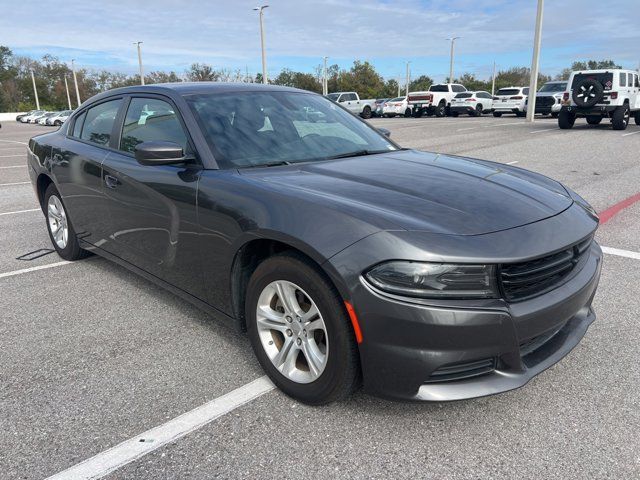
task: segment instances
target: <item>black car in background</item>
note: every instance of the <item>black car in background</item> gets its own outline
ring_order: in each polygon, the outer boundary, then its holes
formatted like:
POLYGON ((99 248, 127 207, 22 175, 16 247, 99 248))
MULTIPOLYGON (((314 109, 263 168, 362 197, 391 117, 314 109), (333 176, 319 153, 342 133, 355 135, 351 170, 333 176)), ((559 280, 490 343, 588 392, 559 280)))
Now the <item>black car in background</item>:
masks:
POLYGON ((319 95, 288 88, 252 84, 182 83, 117 89, 94 97, 78 108, 58 131, 35 137, 29 143, 28 167, 53 245, 62 258, 75 261, 93 252, 110 259, 247 331, 258 359, 273 382, 289 395, 314 405, 345 397, 362 382, 367 391, 394 398, 443 401, 481 396, 517 388, 565 356, 580 340, 595 317, 591 305, 600 275, 602 252, 593 238, 599 218, 584 200, 558 182, 526 170, 491 162, 403 149, 362 120, 319 95))

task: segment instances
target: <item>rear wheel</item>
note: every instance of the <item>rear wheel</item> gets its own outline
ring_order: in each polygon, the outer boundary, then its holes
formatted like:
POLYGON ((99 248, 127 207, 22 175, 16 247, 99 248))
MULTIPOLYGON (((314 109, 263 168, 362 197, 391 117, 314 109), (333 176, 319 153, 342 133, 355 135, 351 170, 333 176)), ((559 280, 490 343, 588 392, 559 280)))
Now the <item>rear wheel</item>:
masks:
POLYGON ((640 110, 635 113, 634 117, 636 125, 640 125, 640 110))
POLYGON ((495 112, 494 110, 493 115, 494 117, 498 118, 502 116, 502 113, 500 112, 495 112))
POLYGON ((436 117, 444 117, 446 113, 446 105, 443 99, 435 108, 435 112, 434 112, 436 117))
POLYGON ((629 122, 630 114, 629 106, 625 104, 625 105, 615 108, 612 118, 612 125, 614 130, 625 130, 629 122))
POLYGON ((357 387, 360 377, 358 350, 353 331, 343 302, 337 291, 312 262, 293 253, 284 253, 269 258, 259 265, 249 282, 245 307, 248 333, 256 356, 269 377, 284 393, 302 402, 315 405, 328 403, 345 397, 357 387))
POLYGON ((54 184, 52 182, 47 189, 44 196, 43 207, 46 217, 47 227, 51 241, 56 251, 63 259, 71 261, 78 260, 87 257, 90 253, 80 247, 74 230, 63 203, 61 197, 54 184))
POLYGON ((568 110, 560 110, 558 118, 558 124, 560 129, 570 129, 574 126, 575 120, 575 114, 567 111, 568 110))
POLYGON ((474 116, 478 116, 476 117, 482 116, 483 112, 483 106, 480 104, 479 103, 476 107, 474 116))
POLYGON ((363 118, 367 119, 371 118, 372 114, 371 108, 368 105, 364 107, 364 108, 361 115, 363 118))
POLYGON ((598 115, 591 115, 586 117, 587 123, 591 125, 597 125, 601 123, 603 117, 598 115))
POLYGON ((411 116, 411 109, 407 108, 404 113, 404 117, 407 118, 411 116))

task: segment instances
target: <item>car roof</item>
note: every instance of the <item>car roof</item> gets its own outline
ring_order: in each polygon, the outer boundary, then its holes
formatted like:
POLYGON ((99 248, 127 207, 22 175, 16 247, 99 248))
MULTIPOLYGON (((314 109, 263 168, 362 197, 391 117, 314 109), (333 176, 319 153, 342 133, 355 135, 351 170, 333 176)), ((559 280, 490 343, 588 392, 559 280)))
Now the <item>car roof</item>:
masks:
POLYGON ((598 73, 626 72, 637 73, 639 72, 637 70, 627 69, 620 69, 614 68, 612 69, 603 69, 585 70, 581 70, 573 71, 572 74, 598 73))

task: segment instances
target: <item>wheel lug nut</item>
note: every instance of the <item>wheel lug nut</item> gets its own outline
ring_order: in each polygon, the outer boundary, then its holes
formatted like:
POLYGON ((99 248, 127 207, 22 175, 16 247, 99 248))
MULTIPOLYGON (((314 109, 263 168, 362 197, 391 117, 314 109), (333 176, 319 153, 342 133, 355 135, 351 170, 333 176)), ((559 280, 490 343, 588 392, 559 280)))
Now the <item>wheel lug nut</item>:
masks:
POLYGON ((286 335, 290 337, 291 337, 293 333, 291 329, 287 329, 286 331, 286 335))
POLYGON ((285 319, 288 323, 291 323, 292 321, 292 317, 288 316, 286 316, 285 319))
POLYGON ((297 338, 296 340, 296 344, 299 345, 301 345, 302 342, 300 338, 297 338))
POLYGON ((307 335, 307 331, 305 330, 303 330, 303 333, 306 338, 307 335))
POLYGON ((297 320, 298 322, 302 322, 302 318, 299 316, 297 316, 297 320))

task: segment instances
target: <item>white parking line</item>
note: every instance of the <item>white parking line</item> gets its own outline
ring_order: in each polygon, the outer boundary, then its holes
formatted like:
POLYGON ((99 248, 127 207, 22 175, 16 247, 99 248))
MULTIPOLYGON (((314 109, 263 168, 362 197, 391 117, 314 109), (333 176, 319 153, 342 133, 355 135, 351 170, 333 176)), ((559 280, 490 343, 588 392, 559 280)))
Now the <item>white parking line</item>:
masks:
POLYGON ((28 166, 26 165, 16 165, 14 166, 6 166, 0 167, 0 169, 4 169, 21 168, 25 168, 28 166))
POLYGON ((57 480, 68 479, 93 479, 100 478, 133 461, 208 424, 216 419, 257 398, 271 391, 275 386, 264 376, 179 416, 161 425, 123 442, 49 478, 57 480))
POLYGON ((13 140, 0 140, 0 142, 10 143, 14 143, 23 145, 27 145, 27 143, 13 140))
POLYGON ((530 134, 533 134, 545 132, 554 131, 558 130, 558 128, 553 128, 549 129, 545 129, 541 130, 531 131, 530 134))
POLYGON ((19 157, 23 157, 27 154, 17 154, 15 155, 0 155, 0 158, 6 158, 19 157))
POLYGON ((61 261, 55 263, 38 266, 4 273, 0 273, 0 279, 19 275, 45 269, 53 268, 69 264, 74 262, 66 261, 61 261))
POLYGON ((602 246, 601 248, 604 253, 612 255, 640 260, 640 252, 637 252, 602 246))
POLYGON ((20 185, 29 184, 32 182, 16 182, 14 183, 10 183, 0 184, 0 187, 7 186, 11 186, 20 185))
POLYGON ((42 210, 38 208, 34 209, 30 209, 17 211, 6 212, 0 213, 0 216, 18 214, 31 212, 40 211, 42 210))
POLYGON ((511 165, 519 163, 519 161, 513 161, 509 162, 506 162, 507 165, 511 165))
POLYGON ((522 121, 518 122, 504 123, 501 123, 489 125, 484 126, 483 128, 488 128, 500 126, 518 125, 522 125, 525 123, 522 121))
POLYGON ((640 129, 639 131, 635 131, 630 133, 623 134, 622 137, 624 137, 637 134, 640 133, 640 129))

